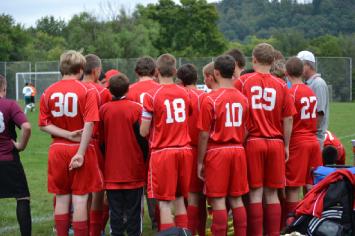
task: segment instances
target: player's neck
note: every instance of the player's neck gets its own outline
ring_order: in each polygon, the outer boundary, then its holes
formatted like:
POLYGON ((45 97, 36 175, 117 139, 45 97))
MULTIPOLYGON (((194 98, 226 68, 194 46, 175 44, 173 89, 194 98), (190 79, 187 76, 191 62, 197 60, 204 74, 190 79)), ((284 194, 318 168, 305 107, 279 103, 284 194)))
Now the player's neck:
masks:
POLYGON ((189 85, 183 86, 189 89, 197 89, 197 86, 194 84, 189 85))
POLYGON ((80 74, 76 74, 74 75, 64 75, 62 78, 62 80, 79 80, 80 78, 80 74))
POLYGON ((288 78, 292 85, 300 84, 304 84, 301 78, 295 77, 288 77, 288 78))
POLYGON ((162 84, 174 84, 174 82, 173 77, 159 77, 159 83, 162 84))
POLYGON ((221 78, 220 80, 219 78, 218 85, 219 83, 219 88, 233 88, 234 86, 233 81, 234 80, 230 79, 221 78))
POLYGON ((270 69, 271 67, 272 66, 268 65, 254 64, 253 67, 255 71, 255 72, 263 74, 268 74, 270 73, 270 69))
POLYGON ((89 75, 84 75, 83 80, 83 82, 91 82, 95 83, 95 80, 93 76, 89 75))
POLYGON ((139 77, 139 81, 138 79, 139 82, 144 81, 153 80, 151 77, 147 76, 146 76, 139 77))

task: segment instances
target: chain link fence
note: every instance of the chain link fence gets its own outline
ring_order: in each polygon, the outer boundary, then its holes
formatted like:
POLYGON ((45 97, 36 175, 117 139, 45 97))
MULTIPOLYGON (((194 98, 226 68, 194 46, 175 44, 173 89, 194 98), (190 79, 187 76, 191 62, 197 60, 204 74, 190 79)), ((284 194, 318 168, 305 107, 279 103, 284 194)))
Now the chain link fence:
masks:
MULTIPOLYGON (((317 57, 317 67, 318 73, 320 73, 327 83, 331 94, 331 101, 338 101, 347 102, 352 101, 352 59, 343 57, 317 57)), ((41 61, 39 62, 0 62, 0 74, 5 75, 8 81, 8 89, 7 96, 12 99, 16 99, 16 73, 25 72, 52 72, 59 71, 59 61, 41 61)), ((102 59, 102 66, 104 72, 111 69, 116 69, 126 74, 130 78, 131 84, 137 80, 134 70, 137 58, 122 59, 124 58, 116 58, 114 59, 102 59)), ((199 84, 203 84, 202 68, 208 63, 213 61, 213 57, 193 58, 182 57, 177 59, 178 67, 187 63, 192 63, 197 67, 199 75, 199 84)), ((38 76, 34 73, 35 80, 36 78, 37 83, 41 80, 45 80, 47 76, 42 75, 38 76)), ((247 68, 251 68, 250 57, 247 60, 247 68)), ((40 94, 43 92, 41 88, 38 92, 40 94)))

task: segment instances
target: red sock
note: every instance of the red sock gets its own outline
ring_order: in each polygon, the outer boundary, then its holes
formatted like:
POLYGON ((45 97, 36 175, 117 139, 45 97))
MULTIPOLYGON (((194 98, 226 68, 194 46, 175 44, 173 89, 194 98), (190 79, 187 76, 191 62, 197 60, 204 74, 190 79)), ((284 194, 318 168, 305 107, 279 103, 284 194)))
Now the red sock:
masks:
POLYGON ((236 236, 246 236, 247 234, 246 229, 247 231, 247 217, 245 207, 240 207, 232 209, 233 215, 234 234, 236 236))
POLYGON ((75 221, 71 224, 73 225, 74 235, 77 236, 88 236, 89 234, 88 221, 81 221, 75 222, 75 221))
POLYGON ((192 235, 196 235, 198 225, 199 221, 199 208, 195 206, 191 205, 189 205, 187 209, 188 221, 188 228, 191 232, 192 235))
POLYGON ((197 227, 197 231, 199 236, 205 236, 206 225, 207 217, 206 206, 206 202, 205 197, 202 201, 202 199, 200 199, 199 206, 199 218, 197 227))
POLYGON ((280 230, 281 212, 281 207, 279 203, 274 203, 276 204, 265 204, 265 219, 266 221, 264 225, 266 234, 269 236, 279 236, 280 234, 280 230))
POLYGON ((227 225, 228 221, 227 216, 227 211, 225 210, 213 210, 212 215, 213 215, 212 220, 212 225, 211 227, 212 235, 217 236, 225 236, 227 232, 227 225))
POLYGON ((162 231, 170 228, 176 226, 172 223, 168 223, 170 224, 160 224, 160 231, 162 231))
POLYGON ((102 221, 102 230, 104 231, 106 227, 107 222, 109 218, 109 206, 105 204, 103 206, 102 221))
POLYGON ((103 211, 101 210, 91 210, 90 213, 90 236, 101 236, 102 225, 103 211))
POLYGON ((247 229, 248 235, 258 236, 262 236, 263 224, 263 210, 262 203, 250 203, 247 208, 248 212, 247 217, 247 229))
POLYGON ((175 218, 175 223, 177 227, 183 228, 187 228, 188 226, 188 219, 187 214, 183 214, 179 215, 176 215, 175 218))
POLYGON ((300 202, 286 202, 286 208, 285 206, 286 210, 286 218, 289 214, 294 213, 294 212, 296 208, 299 203, 300 202))
POLYGON ((70 215, 68 212, 67 214, 57 215, 54 216, 55 220, 55 224, 57 235, 58 236, 68 236, 68 232, 70 223, 70 215))

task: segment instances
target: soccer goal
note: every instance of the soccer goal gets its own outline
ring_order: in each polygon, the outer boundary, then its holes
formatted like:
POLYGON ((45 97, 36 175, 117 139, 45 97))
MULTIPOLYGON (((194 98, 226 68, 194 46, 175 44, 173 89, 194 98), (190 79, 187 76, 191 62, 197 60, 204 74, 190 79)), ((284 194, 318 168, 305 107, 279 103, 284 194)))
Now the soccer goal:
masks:
POLYGON ((26 83, 32 83, 36 89, 37 93, 36 94, 36 99, 40 98, 41 95, 47 87, 61 79, 61 75, 60 72, 56 71, 51 71, 53 72, 20 72, 16 73, 16 99, 17 101, 21 99, 23 99, 22 89, 23 89, 26 83))

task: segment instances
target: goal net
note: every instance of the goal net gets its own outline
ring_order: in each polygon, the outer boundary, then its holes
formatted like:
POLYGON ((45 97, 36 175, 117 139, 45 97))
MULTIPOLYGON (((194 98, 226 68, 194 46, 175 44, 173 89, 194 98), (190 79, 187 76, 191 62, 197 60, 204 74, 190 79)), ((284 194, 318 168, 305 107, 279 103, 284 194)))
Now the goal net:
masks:
POLYGON ((32 83, 33 85, 36 89, 36 101, 39 101, 38 100, 46 88, 47 88, 52 84, 56 82, 61 79, 61 75, 59 71, 54 71, 52 72, 20 72, 16 73, 16 99, 17 101, 24 98, 22 91, 26 83, 32 83))

